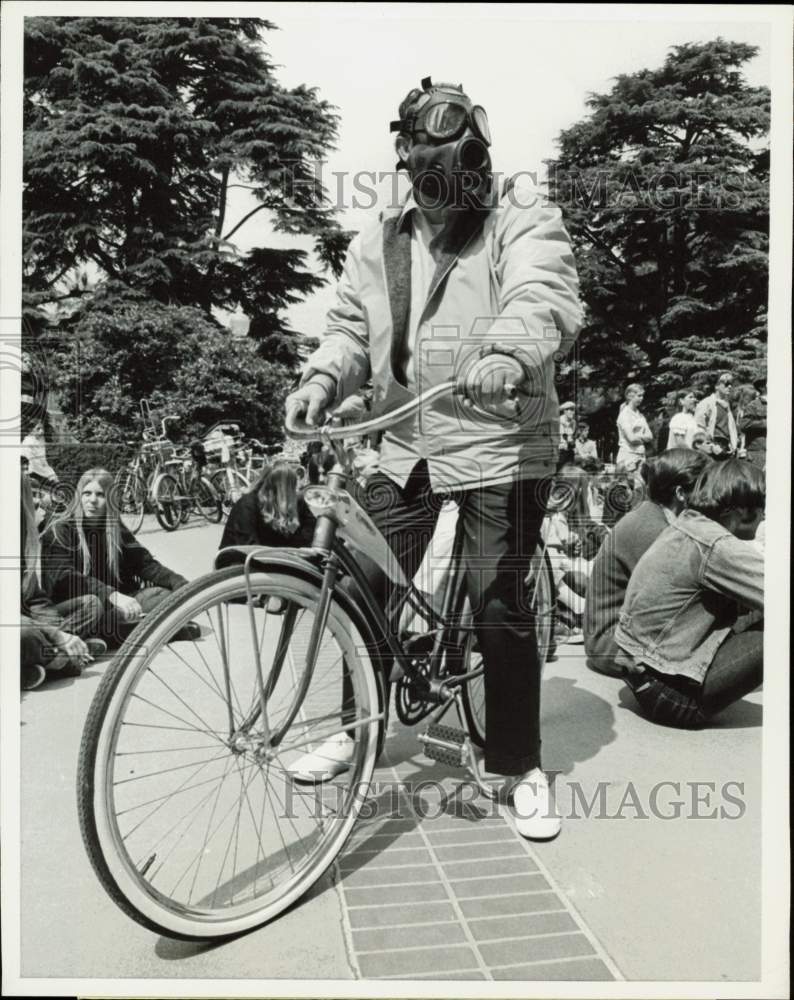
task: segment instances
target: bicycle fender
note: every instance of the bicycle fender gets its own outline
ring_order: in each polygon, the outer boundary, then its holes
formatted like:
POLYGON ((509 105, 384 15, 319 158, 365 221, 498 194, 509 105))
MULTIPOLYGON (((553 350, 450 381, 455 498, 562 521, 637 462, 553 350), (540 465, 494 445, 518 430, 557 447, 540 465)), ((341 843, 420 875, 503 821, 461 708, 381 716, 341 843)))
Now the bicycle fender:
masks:
MULTIPOLYGON (((311 548, 270 547, 258 545, 243 545, 224 548, 216 554, 213 565, 214 570, 238 564, 242 565, 251 553, 256 553, 251 561, 264 570, 268 568, 288 569, 299 574, 305 579, 321 587, 323 580, 323 569, 316 561, 325 551, 311 548)), ((374 659, 379 660, 383 655, 384 644, 388 647, 390 656, 403 659, 403 651, 391 640, 383 626, 363 603, 355 599, 348 588, 338 588, 334 595, 344 610, 355 623, 374 659)))

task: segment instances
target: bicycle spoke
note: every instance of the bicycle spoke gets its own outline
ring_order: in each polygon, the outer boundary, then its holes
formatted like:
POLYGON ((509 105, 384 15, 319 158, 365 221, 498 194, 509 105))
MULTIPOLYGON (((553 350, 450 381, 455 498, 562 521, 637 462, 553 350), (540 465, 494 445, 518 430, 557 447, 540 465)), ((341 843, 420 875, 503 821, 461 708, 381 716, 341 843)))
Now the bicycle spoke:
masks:
MULTIPOLYGON (((209 728, 202 729, 195 726, 191 726, 188 720, 182 718, 164 708, 145 698, 137 692, 133 692, 131 697, 143 702, 158 711, 174 719, 179 722, 185 723, 189 731, 215 736, 218 741, 225 746, 225 739, 216 731, 209 728)), ((146 725, 148 724, 130 723, 124 723, 127 725, 146 725)), ((149 725, 148 728, 170 728, 168 727, 160 727, 149 725)))
POLYGON ((177 771, 186 769, 195 765, 205 763, 210 763, 228 755, 224 754, 217 754, 216 756, 199 761, 192 761, 188 763, 170 767, 129 778, 122 779, 113 782, 114 786, 118 786, 177 771))

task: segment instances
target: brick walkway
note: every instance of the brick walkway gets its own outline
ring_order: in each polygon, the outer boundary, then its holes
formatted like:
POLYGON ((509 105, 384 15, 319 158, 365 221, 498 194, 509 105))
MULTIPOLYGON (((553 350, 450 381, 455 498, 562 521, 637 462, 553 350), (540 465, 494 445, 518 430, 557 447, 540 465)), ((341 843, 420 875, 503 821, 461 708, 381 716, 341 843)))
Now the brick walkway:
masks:
POLYGON ((350 955, 359 976, 364 979, 549 980, 579 981, 623 979, 618 969, 549 876, 532 845, 519 836, 500 808, 476 795, 464 772, 454 772, 421 756, 416 738, 423 725, 408 731, 393 721, 386 753, 376 771, 372 815, 360 821, 344 854, 337 863, 337 878, 343 899, 350 955))

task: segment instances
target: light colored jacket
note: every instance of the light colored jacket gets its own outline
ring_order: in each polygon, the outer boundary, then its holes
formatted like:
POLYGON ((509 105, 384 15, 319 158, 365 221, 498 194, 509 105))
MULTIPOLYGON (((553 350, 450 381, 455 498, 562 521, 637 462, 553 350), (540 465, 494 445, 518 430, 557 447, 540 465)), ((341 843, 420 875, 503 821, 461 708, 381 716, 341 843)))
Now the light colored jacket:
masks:
MULTIPOLYGON (((697 404, 694 415, 697 425, 706 433, 709 443, 713 442, 719 404, 715 393, 706 397, 697 404)), ((735 452, 738 445, 738 434, 735 420, 730 406, 726 404, 731 449, 735 452)))
MULTIPOLYGON (((416 391, 421 392, 462 373, 485 345, 500 344, 519 351, 532 373, 521 418, 482 419, 465 410, 455 396, 437 400, 384 436, 379 467, 402 486, 418 460, 427 459, 433 489, 469 488, 552 474, 556 465, 559 429, 558 401, 554 386, 554 362, 571 348, 583 320, 575 264, 559 209, 534 188, 520 182, 490 212, 468 213, 442 235, 434 273, 413 346, 416 391)), ((411 213, 418 210, 410 197, 403 207, 390 210, 352 240, 321 344, 306 362, 302 384, 318 372, 330 375, 336 382, 337 404, 372 379, 374 414, 386 412, 414 397, 401 368, 410 304, 411 213)))

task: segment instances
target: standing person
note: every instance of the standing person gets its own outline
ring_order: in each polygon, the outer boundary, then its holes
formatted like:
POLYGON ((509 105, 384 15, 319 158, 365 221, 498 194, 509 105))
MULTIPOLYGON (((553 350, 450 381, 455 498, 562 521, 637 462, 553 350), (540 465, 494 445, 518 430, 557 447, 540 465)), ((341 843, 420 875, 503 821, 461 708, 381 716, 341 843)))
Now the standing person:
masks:
POLYGON ((588 471, 597 471, 600 466, 599 457, 597 451, 596 442, 589 438, 589 425, 587 421, 579 420, 577 426, 577 433, 574 443, 575 461, 588 471))
POLYGON ((698 428, 705 434, 712 456, 718 459, 726 459, 735 455, 738 447, 738 432, 730 404, 730 397, 733 384, 733 378, 730 373, 722 373, 717 379, 714 392, 700 401, 695 408, 694 415, 698 428))
POLYGON ((691 389, 679 392, 676 398, 679 409, 670 421, 669 434, 667 449, 678 448, 691 448, 694 436, 698 429, 698 425, 694 415, 697 399, 695 393, 691 389))
POLYGON ((763 473, 750 463, 736 459, 708 463, 689 499, 688 508, 659 536, 637 563, 628 585, 614 638, 621 651, 618 661, 625 669, 627 682, 647 719, 678 728, 695 728, 763 683, 763 620, 759 615, 764 606, 764 555, 753 539, 764 515, 765 486, 763 473), (752 624, 739 620, 742 611, 756 612, 752 624))
POLYGON ((742 436, 745 457, 760 469, 765 470, 767 417, 767 408, 762 392, 765 387, 763 380, 758 380, 754 386, 744 387, 743 399, 741 405, 741 412, 738 418, 737 427, 742 436))
POLYGON ((575 404, 569 401, 560 405, 560 439, 559 465, 562 466, 575 460, 575 445, 577 430, 577 424, 575 416, 575 404))
MULTIPOLYGON (((99 627, 102 636, 114 643, 120 642, 144 614, 152 610, 170 593, 188 582, 186 578, 162 565, 137 540, 122 523, 112 474, 102 468, 91 468, 82 475, 72 500, 63 514, 55 517, 43 537, 42 565, 45 590, 56 601, 94 594, 102 603, 102 620, 99 627)), ((194 638, 200 633, 197 625, 190 623, 177 634, 177 638, 194 638)))
POLYGON ((623 671, 616 663, 619 651, 614 639, 614 634, 630 577, 640 558, 660 534, 685 508, 699 476, 710 461, 708 456, 689 449, 669 449, 647 464, 647 498, 621 518, 603 544, 592 565, 585 599, 584 640, 588 667, 597 672, 612 676, 622 676, 623 671))
MULTIPOLYGON (((432 536, 444 495, 454 494, 464 527, 467 586, 485 669, 487 743, 485 769, 508 780, 519 831, 528 838, 547 839, 559 833, 560 819, 550 813, 550 792, 540 757, 540 665, 534 620, 520 605, 520 584, 539 539, 549 478, 556 469, 559 440, 559 411, 553 376, 554 356, 569 347, 581 327, 582 313, 572 252, 559 210, 523 180, 497 197, 491 170, 487 118, 457 85, 433 84, 427 78, 402 101, 394 130, 400 165, 411 176, 412 192, 403 206, 387 212, 352 241, 322 344, 308 360, 301 387, 287 399, 287 412, 315 424, 324 410, 357 390, 372 376, 374 413, 385 411, 466 370, 466 388, 494 413, 489 420, 451 397, 431 402, 414 420, 401 423, 383 436, 379 469, 369 481, 370 493, 382 501, 369 509, 409 579, 414 577, 432 536), (533 393, 511 400, 508 385, 522 381, 511 358, 496 354, 469 368, 469 363, 501 347, 522 357, 533 377, 533 393), (439 352, 438 331, 456 331, 439 352)), ((350 748, 323 746, 317 760, 334 758, 343 769, 350 762, 350 748)), ((327 765, 323 777, 339 772, 327 765)))
POLYGON ((641 464, 645 457, 647 444, 652 440, 653 436, 646 420, 639 409, 644 397, 644 390, 641 385, 634 383, 626 387, 624 400, 617 419, 619 442, 616 464, 629 473, 634 472, 641 464))

